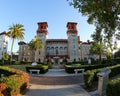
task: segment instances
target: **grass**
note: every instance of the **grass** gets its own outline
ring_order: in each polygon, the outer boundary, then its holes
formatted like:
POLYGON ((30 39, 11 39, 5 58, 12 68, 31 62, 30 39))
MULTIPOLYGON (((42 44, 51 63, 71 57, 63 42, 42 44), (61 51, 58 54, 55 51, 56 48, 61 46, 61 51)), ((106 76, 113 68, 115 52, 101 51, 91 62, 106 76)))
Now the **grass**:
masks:
MULTIPOLYGON (((29 67, 33 65, 27 64, 22 64, 20 65, 6 65, 9 67, 21 70, 25 72, 26 72, 26 67, 29 67)), ((39 66, 37 67, 42 66, 45 68, 43 69, 47 69, 49 68, 45 65, 38 64, 36 67, 39 66)))
POLYGON ((21 70, 26 72, 26 67, 29 66, 31 66, 26 64, 26 65, 21 64, 23 65, 6 65, 9 67, 21 70))

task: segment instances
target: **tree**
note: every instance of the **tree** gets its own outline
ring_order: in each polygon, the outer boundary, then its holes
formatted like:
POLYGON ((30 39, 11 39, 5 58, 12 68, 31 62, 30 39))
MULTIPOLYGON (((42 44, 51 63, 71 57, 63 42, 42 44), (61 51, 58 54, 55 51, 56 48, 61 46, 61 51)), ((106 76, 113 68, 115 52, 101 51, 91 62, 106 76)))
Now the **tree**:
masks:
POLYGON ((12 54, 14 43, 16 39, 20 40, 24 39, 24 30, 26 29, 23 28, 24 26, 20 24, 13 24, 13 25, 9 27, 9 31, 8 34, 12 39, 11 52, 11 56, 10 61, 12 61, 12 54))
POLYGON ((105 55, 107 52, 107 48, 103 43, 99 43, 93 42, 90 50, 90 54, 93 54, 91 55, 95 54, 99 55, 99 64, 101 64, 102 60, 102 55, 105 55))
POLYGON ((30 50, 34 50, 35 52, 35 60, 34 60, 36 63, 37 50, 42 49, 43 49, 43 43, 41 39, 40 41, 40 39, 36 37, 29 42, 29 46, 30 50))
POLYGON ((103 42, 103 38, 102 40, 103 36, 101 32, 101 28, 96 28, 96 30, 91 36, 94 41, 94 43, 92 45, 90 52, 96 54, 100 55, 99 56, 99 63, 100 65, 102 61, 101 56, 102 58, 102 52, 103 42))
POLYGON ((78 9, 78 11, 82 13, 83 16, 88 16, 88 18, 87 22, 90 24, 94 24, 96 28, 96 31, 94 35, 97 35, 98 35, 98 40, 100 40, 101 36, 100 38, 99 36, 103 35, 102 37, 104 41, 105 40, 107 44, 106 44, 111 50, 112 51, 115 48, 110 46, 114 46, 113 42, 112 42, 114 38, 115 36, 115 38, 120 40, 119 36, 120 36, 119 34, 120 32, 119 33, 120 27, 120 0, 68 0, 71 6, 72 6, 77 9, 78 9), (99 31, 99 33, 98 33, 98 29, 99 31), (113 49, 111 49, 112 47, 113 49), (101 34, 99 35, 98 34, 101 34))

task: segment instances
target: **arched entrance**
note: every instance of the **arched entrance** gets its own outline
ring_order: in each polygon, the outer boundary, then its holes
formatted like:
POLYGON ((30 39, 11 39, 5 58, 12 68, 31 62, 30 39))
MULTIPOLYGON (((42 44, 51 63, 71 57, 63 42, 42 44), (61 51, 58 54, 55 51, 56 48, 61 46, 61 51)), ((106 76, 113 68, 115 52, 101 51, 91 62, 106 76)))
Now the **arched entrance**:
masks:
POLYGON ((60 63, 60 57, 53 57, 54 63, 54 65, 59 65, 60 63))
POLYGON ((54 57, 53 58, 53 63, 52 68, 60 68, 60 57, 56 57, 58 56, 54 57))

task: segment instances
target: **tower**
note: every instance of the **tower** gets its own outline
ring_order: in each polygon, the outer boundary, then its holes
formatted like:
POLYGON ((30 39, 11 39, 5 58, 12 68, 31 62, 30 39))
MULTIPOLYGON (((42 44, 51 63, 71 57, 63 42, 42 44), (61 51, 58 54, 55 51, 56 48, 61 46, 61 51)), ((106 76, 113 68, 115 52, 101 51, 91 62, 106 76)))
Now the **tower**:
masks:
POLYGON ((38 62, 44 62, 45 56, 45 46, 46 48, 45 44, 46 46, 46 42, 48 31, 47 30, 48 26, 47 22, 40 22, 36 23, 38 24, 37 34, 37 38, 38 38, 42 41, 43 45, 43 49, 39 50, 37 50, 37 57, 36 58, 38 62))
POLYGON ((77 27, 76 29, 77 23, 75 22, 68 22, 66 28, 67 26, 67 30, 68 42, 68 54, 70 61, 78 61, 79 59, 79 49, 78 38, 78 34, 77 27))

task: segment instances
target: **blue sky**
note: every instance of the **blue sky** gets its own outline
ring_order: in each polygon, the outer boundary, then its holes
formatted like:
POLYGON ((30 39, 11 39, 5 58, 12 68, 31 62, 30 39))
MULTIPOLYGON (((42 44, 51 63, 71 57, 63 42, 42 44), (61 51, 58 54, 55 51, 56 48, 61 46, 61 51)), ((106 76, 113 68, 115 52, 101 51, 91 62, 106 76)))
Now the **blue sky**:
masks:
MULTIPOLYGON (((0 0, 0 13, 1 11, 0 18, 0 32, 7 31, 8 31, 9 26, 11 26, 14 24, 19 23, 23 25, 24 25, 25 30, 25 34, 24 37, 25 37, 24 41, 27 42, 28 42, 33 39, 33 38, 36 34, 36 31, 38 27, 37 24, 37 22, 48 22, 48 33, 49 31, 48 38, 51 39, 51 38, 66 39, 67 37, 66 33, 67 29, 66 26, 67 22, 76 22, 79 24, 77 25, 78 33, 79 37, 80 35, 81 41, 87 41, 88 39, 91 40, 90 36, 94 31, 94 27, 93 25, 89 25, 86 20, 87 20, 87 17, 83 17, 78 11, 68 4, 67 0, 0 0)), ((17 40, 14 46, 14 50, 12 51, 16 52, 19 48, 17 42, 18 42, 17 40)), ((11 46, 11 39, 10 39, 8 47, 8 51, 10 50, 11 46)))

